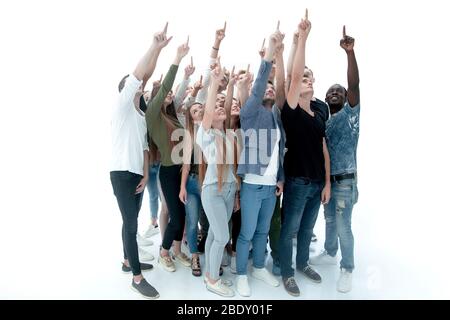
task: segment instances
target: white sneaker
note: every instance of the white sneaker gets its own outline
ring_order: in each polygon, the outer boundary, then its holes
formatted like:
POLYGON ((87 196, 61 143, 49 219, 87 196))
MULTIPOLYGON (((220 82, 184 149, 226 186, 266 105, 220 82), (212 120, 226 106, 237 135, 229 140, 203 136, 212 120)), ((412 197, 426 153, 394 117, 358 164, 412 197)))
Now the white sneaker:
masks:
POLYGON ((341 292, 342 293, 346 293, 352 290, 352 273, 348 271, 345 269, 341 269, 341 272, 340 277, 337 283, 337 291, 341 292))
POLYGON ((229 287, 223 284, 221 279, 220 279, 215 283, 213 284, 208 281, 206 283, 206 287, 208 290, 221 296, 228 297, 233 297, 235 294, 233 290, 229 287))
POLYGON ((152 246, 154 244, 153 241, 150 240, 142 236, 138 233, 137 234, 137 242, 139 246, 152 246))
POLYGON ((267 284, 276 287, 280 285, 280 282, 265 268, 260 269, 256 268, 253 268, 252 277, 261 280, 267 284))
POLYGON ((241 297, 247 297, 251 296, 251 290, 248 283, 248 279, 246 275, 239 275, 237 278, 237 285, 236 283, 237 291, 241 297))
POLYGON ((237 273, 236 266, 236 256, 232 256, 231 258, 230 269, 231 273, 235 274, 237 273))
MULTIPOLYGON (((228 287, 230 287, 234 284, 233 283, 232 281, 227 279, 221 278, 222 284, 228 287)), ((206 284, 208 283, 208 279, 205 274, 203 282, 204 281, 205 285, 206 284)))
POLYGON ((312 265, 333 265, 337 264, 337 260, 336 256, 334 257, 330 256, 324 249, 319 255, 314 257, 310 258, 309 263, 312 265))
POLYGON ((159 227, 156 227, 152 225, 151 224, 144 234, 145 239, 146 238, 149 238, 160 233, 160 231, 159 227))
POLYGON ((150 261, 154 260, 154 256, 149 252, 145 250, 140 247, 138 247, 138 253, 140 260, 145 261, 150 261))

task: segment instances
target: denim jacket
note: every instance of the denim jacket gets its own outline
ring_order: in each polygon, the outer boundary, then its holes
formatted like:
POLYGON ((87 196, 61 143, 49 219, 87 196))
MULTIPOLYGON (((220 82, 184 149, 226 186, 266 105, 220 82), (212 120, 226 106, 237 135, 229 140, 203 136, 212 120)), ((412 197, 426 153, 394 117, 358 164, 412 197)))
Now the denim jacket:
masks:
POLYGON ((270 157, 273 152, 277 137, 276 132, 277 125, 281 133, 279 149, 277 181, 284 182, 284 174, 283 165, 285 145, 285 134, 281 119, 281 112, 275 104, 270 111, 266 108, 262 104, 267 85, 268 80, 272 67, 272 63, 262 60, 258 74, 250 95, 240 113, 240 118, 242 134, 244 145, 239 161, 237 173, 241 176, 249 173, 259 175, 264 175, 269 163, 270 157))

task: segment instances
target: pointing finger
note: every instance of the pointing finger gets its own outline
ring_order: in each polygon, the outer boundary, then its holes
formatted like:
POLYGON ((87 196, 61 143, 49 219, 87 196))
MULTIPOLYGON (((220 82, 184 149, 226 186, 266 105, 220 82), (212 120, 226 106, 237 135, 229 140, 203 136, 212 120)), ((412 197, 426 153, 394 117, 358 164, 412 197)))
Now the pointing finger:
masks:
POLYGON ((306 7, 305 14, 305 20, 308 20, 308 10, 306 7))
POLYGON ((168 22, 166 22, 166 24, 164 28, 163 33, 166 34, 167 32, 168 26, 168 22))
POLYGON ((225 21, 223 29, 224 33, 226 30, 226 25, 227 25, 226 21, 225 21))
POLYGON ((344 24, 343 29, 343 36, 345 39, 346 35, 346 28, 344 24))
POLYGON ((277 26, 276 30, 279 31, 280 24, 280 20, 278 20, 277 26))

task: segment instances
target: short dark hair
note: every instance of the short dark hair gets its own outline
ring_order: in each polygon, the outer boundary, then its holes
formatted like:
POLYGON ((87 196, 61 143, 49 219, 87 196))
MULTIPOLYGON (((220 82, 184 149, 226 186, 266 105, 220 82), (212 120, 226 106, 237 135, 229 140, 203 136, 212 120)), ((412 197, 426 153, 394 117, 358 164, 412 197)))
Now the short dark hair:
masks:
POLYGON ((124 76, 119 83, 118 88, 118 89, 120 93, 123 89, 125 85, 126 81, 126 80, 129 76, 129 74, 128 74, 124 76))

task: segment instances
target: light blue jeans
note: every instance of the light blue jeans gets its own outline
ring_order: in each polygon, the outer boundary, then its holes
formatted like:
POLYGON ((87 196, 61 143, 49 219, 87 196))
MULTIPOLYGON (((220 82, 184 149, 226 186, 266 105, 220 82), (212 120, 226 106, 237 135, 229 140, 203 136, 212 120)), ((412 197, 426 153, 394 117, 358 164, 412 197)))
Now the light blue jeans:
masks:
POLYGON ((149 178, 147 184, 147 189, 149 197, 149 200, 151 215, 152 218, 157 219, 158 217, 159 203, 159 199, 158 182, 159 176, 160 162, 158 161, 149 166, 149 178))
POLYGON ((340 181, 332 182, 331 200, 325 207, 326 230, 325 249, 330 256, 335 256, 340 245, 342 256, 340 266, 351 272, 354 268, 354 240, 351 228, 352 209, 358 200, 358 192, 356 179, 346 179, 340 181))
POLYGON ((228 223, 231 217, 234 205, 236 187, 236 183, 232 182, 233 183, 223 183, 222 190, 219 192, 217 183, 203 186, 201 197, 204 210, 209 222, 209 229, 205 247, 205 269, 211 279, 215 280, 219 280, 219 271, 225 246, 229 240, 229 234, 228 223))
POLYGON ((253 266, 258 269, 264 268, 265 264, 265 251, 267 244, 268 235, 276 201, 276 186, 259 185, 253 184, 248 184, 244 182, 241 187, 241 227, 239 236, 237 242, 237 246, 236 267, 238 275, 246 275, 250 244, 251 241, 253 246, 252 252, 253 260, 253 266))
POLYGON ((198 231, 199 215, 202 208, 201 193, 198 181, 198 176, 189 174, 186 185, 187 195, 187 202, 185 205, 186 216, 187 230, 187 238, 189 249, 191 254, 198 253, 197 240, 198 231))

